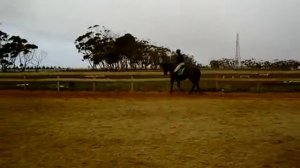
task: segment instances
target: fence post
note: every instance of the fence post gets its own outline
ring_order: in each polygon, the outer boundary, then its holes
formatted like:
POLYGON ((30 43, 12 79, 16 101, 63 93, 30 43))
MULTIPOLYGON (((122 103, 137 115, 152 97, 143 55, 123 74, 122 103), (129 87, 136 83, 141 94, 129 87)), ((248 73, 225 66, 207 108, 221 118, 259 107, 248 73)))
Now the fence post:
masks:
POLYGON ((131 75, 131 92, 135 91, 134 90, 133 77, 133 75, 131 75))
POLYGON ((259 81, 257 84, 257 89, 256 87, 258 93, 259 91, 260 93, 260 87, 261 83, 259 81))
MULTIPOLYGON (((94 93, 96 89, 96 85, 95 81, 93 81, 92 86, 92 90, 94 93)), ((93 80, 95 80, 95 76, 93 76, 93 80)))
POLYGON ((218 75, 216 75, 215 82, 215 86, 216 90, 219 90, 218 75))
POLYGON ((24 74, 23 79, 23 86, 24 84, 23 89, 26 90, 26 76, 24 74))
POLYGON ((59 78, 61 77, 57 76, 57 90, 59 93, 60 89, 60 83, 59 78))

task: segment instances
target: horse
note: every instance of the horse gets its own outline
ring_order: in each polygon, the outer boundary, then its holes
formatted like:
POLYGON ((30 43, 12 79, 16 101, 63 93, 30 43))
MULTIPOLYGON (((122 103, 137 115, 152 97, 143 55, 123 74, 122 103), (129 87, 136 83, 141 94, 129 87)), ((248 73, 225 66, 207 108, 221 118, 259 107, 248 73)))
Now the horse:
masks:
POLYGON ((174 92, 173 91, 173 85, 176 80, 177 82, 177 86, 180 90, 180 81, 187 79, 189 79, 192 83, 193 85, 189 92, 191 94, 194 90, 196 86, 198 92, 199 90, 200 92, 199 82, 201 77, 201 73, 200 69, 196 67, 184 66, 185 69, 184 70, 182 75, 178 75, 178 71, 176 74, 174 71, 174 70, 176 66, 174 64, 170 63, 162 63, 160 64, 165 76, 167 76, 168 72, 170 73, 170 85, 171 83, 170 89, 170 93, 174 92))

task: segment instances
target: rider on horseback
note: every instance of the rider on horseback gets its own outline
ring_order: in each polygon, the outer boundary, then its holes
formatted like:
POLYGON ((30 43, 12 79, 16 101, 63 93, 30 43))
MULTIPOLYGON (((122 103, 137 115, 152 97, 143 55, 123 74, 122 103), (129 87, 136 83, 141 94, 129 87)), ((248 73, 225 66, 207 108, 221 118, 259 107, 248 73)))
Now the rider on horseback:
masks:
POLYGON ((175 74, 176 72, 179 76, 179 73, 177 73, 179 69, 181 69, 185 64, 184 57, 179 48, 178 50, 177 48, 176 52, 177 56, 176 54, 176 63, 177 65, 174 71, 175 74))

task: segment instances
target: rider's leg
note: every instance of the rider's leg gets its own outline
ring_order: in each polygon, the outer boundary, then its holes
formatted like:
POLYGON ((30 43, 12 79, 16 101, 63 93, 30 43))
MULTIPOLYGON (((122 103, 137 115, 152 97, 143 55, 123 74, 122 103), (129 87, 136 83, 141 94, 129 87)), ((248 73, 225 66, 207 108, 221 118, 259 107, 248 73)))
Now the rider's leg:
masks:
POLYGON ((184 62, 183 62, 179 64, 178 64, 174 71, 175 72, 177 72, 184 64, 184 62))

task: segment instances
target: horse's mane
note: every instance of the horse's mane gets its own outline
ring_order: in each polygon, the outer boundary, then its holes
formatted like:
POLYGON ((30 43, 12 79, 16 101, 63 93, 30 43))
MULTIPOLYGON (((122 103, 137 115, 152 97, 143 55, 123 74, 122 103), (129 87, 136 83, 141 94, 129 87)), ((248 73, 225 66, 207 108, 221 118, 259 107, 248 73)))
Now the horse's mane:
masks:
POLYGON ((162 63, 160 64, 162 69, 165 71, 173 71, 174 70, 176 66, 170 62, 164 62, 166 63, 162 63))

